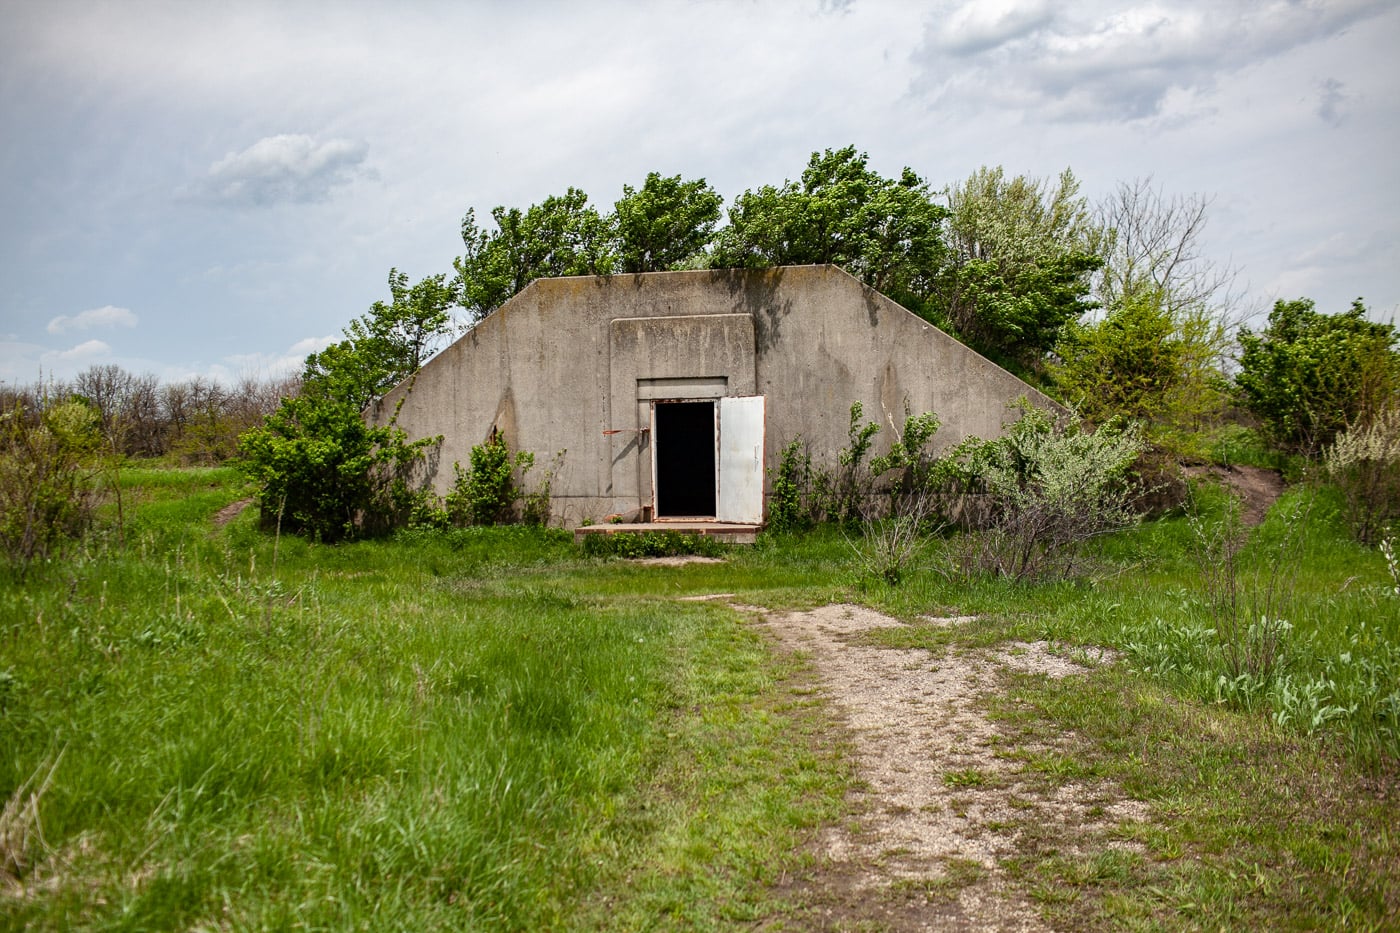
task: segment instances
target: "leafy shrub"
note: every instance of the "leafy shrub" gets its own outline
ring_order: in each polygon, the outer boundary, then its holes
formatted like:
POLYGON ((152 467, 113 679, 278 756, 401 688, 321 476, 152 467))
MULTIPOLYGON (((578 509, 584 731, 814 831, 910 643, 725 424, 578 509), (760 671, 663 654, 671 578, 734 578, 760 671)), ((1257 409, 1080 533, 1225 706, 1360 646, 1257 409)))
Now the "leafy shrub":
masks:
POLYGON ((864 517, 873 492, 873 479, 866 461, 875 436, 880 432, 880 424, 873 422, 859 424, 863 414, 862 402, 852 402, 849 412, 848 445, 838 453, 838 467, 833 471, 819 470, 814 478, 814 496, 815 504, 826 520, 853 526, 864 517))
POLYGON ((263 524, 330 542, 388 530, 405 521, 423 498, 414 483, 414 470, 436 438, 409 443, 402 429, 367 425, 356 406, 319 393, 284 399, 278 410, 268 417, 264 425, 242 435, 240 469, 258 488, 258 500, 263 524))
POLYGON ((1240 371, 1235 379, 1250 410, 1261 419, 1265 435, 1274 445, 1287 452, 1315 455, 1350 425, 1368 422, 1390 401, 1400 383, 1400 355, 1395 348, 1397 334, 1393 325, 1368 321, 1364 305, 1358 300, 1345 312, 1331 316, 1318 313, 1310 300, 1276 301, 1265 330, 1256 334, 1245 328, 1240 334, 1240 371))
POLYGON ((886 491, 889 496, 889 512, 890 516, 917 515, 917 526, 933 507, 928 498, 936 461, 928 446, 942 422, 933 411, 912 416, 906 401, 904 426, 887 455, 872 458, 869 471, 877 481, 893 473, 892 478, 886 480, 886 491))
POLYGON ((97 413, 89 405, 74 400, 49 406, 37 414, 19 403, 0 417, 0 545, 7 560, 23 573, 33 561, 49 558, 65 542, 80 536, 87 530, 100 497, 98 481, 102 443, 97 413))
POLYGON ((811 455, 800 437, 788 443, 782 452, 777 470, 770 471, 771 487, 768 510, 768 526, 777 531, 802 530, 825 520, 851 527, 886 516, 907 513, 919 499, 921 515, 932 505, 924 501, 938 463, 928 447, 941 422, 932 411, 913 416, 906 403, 904 426, 885 455, 869 457, 879 425, 871 421, 862 425, 863 405, 857 400, 849 409, 848 443, 838 454, 836 468, 813 468, 811 455))
POLYGON ((1355 537, 1363 544, 1374 544, 1384 536, 1391 523, 1400 518, 1400 405, 1390 405, 1365 427, 1354 427, 1340 434, 1324 456, 1324 465, 1328 475, 1340 488, 1345 499, 1345 515, 1355 537))
POLYGON ((503 433, 494 429, 485 443, 473 446, 470 456, 470 468, 464 471, 459 464, 454 464, 455 479, 452 491, 446 496, 446 509, 454 524, 491 525, 512 523, 515 519, 516 504, 522 496, 516 477, 517 471, 523 476, 534 464, 533 454, 521 450, 512 456, 503 433))
POLYGON ((769 470, 771 489, 768 501, 768 529, 778 532, 800 531, 810 527, 814 522, 812 502, 812 488, 813 474, 810 454, 799 436, 783 447, 777 470, 769 470))
POLYGON ((583 536, 582 545, 583 552, 588 556, 601 557, 609 556, 629 559, 691 555, 715 557, 724 553, 725 545, 714 537, 671 531, 641 532, 596 533, 583 536))
POLYGON ((988 572, 1018 580, 1071 575, 1081 567, 1083 543, 1136 521, 1131 505, 1135 491, 1127 473, 1145 446, 1135 425, 1107 424, 1090 433, 1077 423, 1062 427, 1049 412, 1022 402, 1022 416, 999 440, 963 442, 949 456, 950 463, 942 472, 980 491, 980 506, 967 514, 978 532, 963 539, 963 570, 988 572))

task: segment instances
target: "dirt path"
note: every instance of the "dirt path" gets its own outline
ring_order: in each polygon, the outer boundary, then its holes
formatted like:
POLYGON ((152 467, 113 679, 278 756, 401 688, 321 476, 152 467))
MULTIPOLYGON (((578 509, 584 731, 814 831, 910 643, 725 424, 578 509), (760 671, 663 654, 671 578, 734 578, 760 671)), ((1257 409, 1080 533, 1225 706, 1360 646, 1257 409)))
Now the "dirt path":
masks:
POLYGON ((1287 485, 1279 471, 1241 465, 1227 467, 1210 465, 1184 468, 1185 475, 1190 479, 1209 478, 1222 484, 1232 491, 1241 501, 1240 521, 1247 527, 1254 527, 1262 523, 1270 507, 1280 498, 1287 485))
POLYGON ((240 515, 243 511, 254 503, 254 498, 244 498, 229 504, 218 511, 212 518, 212 522, 215 527, 223 527, 240 515))
MULTIPOLYGON (((1144 805, 1128 800, 1117 787, 1070 784, 1052 788, 1023 774, 1025 746, 1011 748, 981 709, 978 699, 996 689, 1001 668, 1013 668, 1058 678, 1085 673, 1087 667, 1051 653, 1045 643, 1010 643, 980 652, 955 649, 936 655, 922 649, 893 649, 869 644, 865 632, 904 624, 862 606, 834 605, 808 612, 773 612, 745 605, 772 632, 783 649, 807 656, 849 737, 862 787, 853 794, 854 823, 826 828, 816 845, 816 869, 778 893, 801 907, 797 923, 802 929, 965 930, 1037 931, 1046 929, 1034 904, 1009 880, 999 861, 1018 852, 1019 825, 1062 827, 1065 851, 1073 852, 1078 839, 1103 847, 1105 834, 1115 825, 1147 818, 1144 805)), ((928 620, 954 626, 966 620, 928 620)))

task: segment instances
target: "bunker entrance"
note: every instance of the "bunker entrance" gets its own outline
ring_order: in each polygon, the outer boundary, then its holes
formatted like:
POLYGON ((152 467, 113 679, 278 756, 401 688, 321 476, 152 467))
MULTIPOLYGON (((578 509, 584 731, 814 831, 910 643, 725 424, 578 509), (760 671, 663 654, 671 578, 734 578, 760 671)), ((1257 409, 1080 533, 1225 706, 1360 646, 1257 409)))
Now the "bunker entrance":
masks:
POLYGON ((714 401, 685 401, 681 402, 656 402, 653 409, 654 425, 652 441, 654 445, 656 517, 714 517, 716 513, 716 440, 715 405, 714 401))

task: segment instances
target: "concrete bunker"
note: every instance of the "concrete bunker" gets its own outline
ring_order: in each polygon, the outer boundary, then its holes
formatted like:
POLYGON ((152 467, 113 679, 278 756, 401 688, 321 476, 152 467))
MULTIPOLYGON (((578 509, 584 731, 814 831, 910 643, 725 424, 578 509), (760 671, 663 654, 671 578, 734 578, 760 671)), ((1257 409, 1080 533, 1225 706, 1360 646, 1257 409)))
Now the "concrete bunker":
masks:
POLYGON ((454 462, 467 464, 472 446, 501 429, 511 449, 531 451, 541 462, 564 454, 550 487, 553 522, 572 528, 619 514, 629 521, 665 520, 700 528, 730 523, 757 527, 764 519, 766 488, 784 446, 800 437, 817 464, 833 465, 846 441, 847 415, 854 401, 883 426, 873 453, 885 451, 905 409, 937 412, 942 422, 934 446, 945 448, 969 436, 996 437, 1018 397, 1053 404, 1033 388, 834 266, 805 266, 758 270, 709 270, 536 280, 373 406, 369 415, 381 424, 393 419, 412 438, 442 436, 431 481, 439 495, 451 489, 454 462))

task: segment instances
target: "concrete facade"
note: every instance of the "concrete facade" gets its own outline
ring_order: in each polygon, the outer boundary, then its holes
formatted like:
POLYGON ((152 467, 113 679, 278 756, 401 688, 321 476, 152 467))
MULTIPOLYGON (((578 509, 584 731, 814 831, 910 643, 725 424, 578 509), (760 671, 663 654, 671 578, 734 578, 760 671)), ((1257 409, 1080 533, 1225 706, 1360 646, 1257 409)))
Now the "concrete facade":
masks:
POLYGON ((724 397, 763 396, 766 422, 758 471, 774 468, 784 445, 800 435, 818 464, 832 464, 846 442, 850 404, 861 401, 866 419, 882 424, 873 452, 885 452, 906 411, 935 411, 943 423, 934 440, 940 450, 971 436, 996 437, 1014 414, 1009 407, 1022 395, 1041 406, 1054 404, 1025 383, 834 266, 804 266, 761 270, 711 270, 536 280, 373 406, 369 415, 380 424, 395 419, 411 438, 443 436, 430 470, 439 495, 451 489, 454 462, 468 464, 471 448, 499 429, 512 449, 532 451, 540 472, 560 450, 565 454, 552 484, 553 521, 570 527, 616 514, 648 518, 654 495, 653 408, 670 400, 703 402, 724 397))

